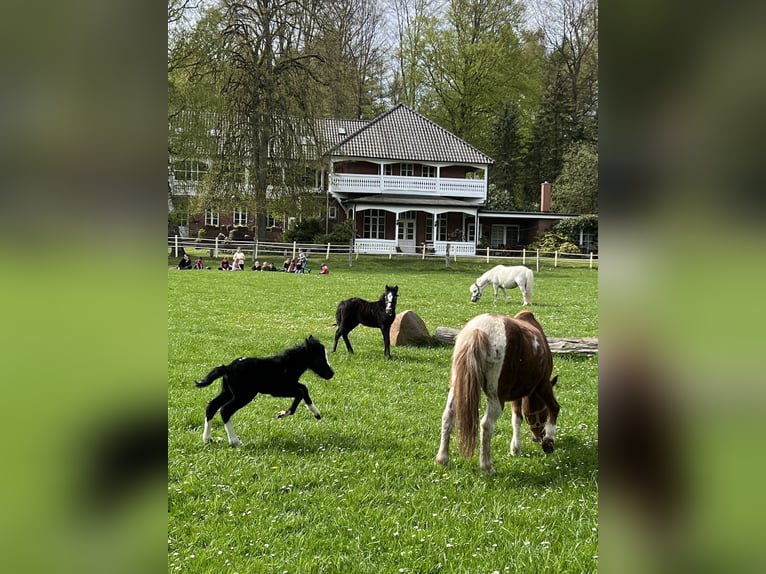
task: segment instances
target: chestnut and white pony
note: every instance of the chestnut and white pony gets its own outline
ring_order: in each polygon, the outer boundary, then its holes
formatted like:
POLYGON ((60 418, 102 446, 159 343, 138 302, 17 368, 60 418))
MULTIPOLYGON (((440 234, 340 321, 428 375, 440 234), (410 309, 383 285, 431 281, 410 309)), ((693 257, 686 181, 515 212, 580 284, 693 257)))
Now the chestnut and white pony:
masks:
POLYGON ((480 468, 490 474, 495 473, 491 458, 491 437, 506 402, 512 402, 513 435, 510 446, 512 455, 520 455, 520 431, 522 420, 525 416, 534 440, 541 440, 543 452, 550 453, 554 448, 557 418, 560 408, 552 390, 558 376, 552 378, 552 357, 545 334, 532 313, 525 310, 512 317, 496 314, 482 314, 470 320, 459 333, 456 339, 452 360, 450 389, 442 418, 440 447, 436 457, 436 464, 448 466, 450 435, 457 421, 459 452, 466 458, 471 457, 475 451, 481 391, 487 396, 486 412, 481 421, 480 450, 480 468))
POLYGON ((472 304, 479 300, 485 287, 491 283, 494 290, 494 304, 497 304, 498 289, 502 289, 503 296, 505 301, 509 301, 506 293, 506 289, 511 289, 518 286, 523 295, 523 305, 527 306, 532 304, 532 300, 534 283, 534 275, 531 269, 524 266, 509 266, 497 265, 482 275, 470 286, 471 298, 472 304))

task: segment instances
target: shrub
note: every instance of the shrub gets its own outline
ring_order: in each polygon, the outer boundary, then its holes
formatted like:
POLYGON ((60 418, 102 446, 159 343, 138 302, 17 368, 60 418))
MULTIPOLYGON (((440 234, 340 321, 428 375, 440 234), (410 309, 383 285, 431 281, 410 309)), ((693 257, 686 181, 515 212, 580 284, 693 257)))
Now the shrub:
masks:
POLYGON ((566 241, 560 244, 558 248, 558 251, 563 254, 580 254, 580 250, 578 246, 571 242, 566 241))
POLYGON ((351 238, 355 235, 355 225, 353 220, 347 220, 342 223, 337 224, 333 227, 333 231, 329 234, 319 234, 314 237, 314 242, 324 244, 328 243, 337 244, 347 244, 351 238))
POLYGON ((311 243, 317 235, 321 234, 323 227, 323 223, 321 220, 314 218, 307 218, 300 222, 296 222, 292 228, 284 231, 283 236, 284 240, 288 242, 294 242, 311 243))

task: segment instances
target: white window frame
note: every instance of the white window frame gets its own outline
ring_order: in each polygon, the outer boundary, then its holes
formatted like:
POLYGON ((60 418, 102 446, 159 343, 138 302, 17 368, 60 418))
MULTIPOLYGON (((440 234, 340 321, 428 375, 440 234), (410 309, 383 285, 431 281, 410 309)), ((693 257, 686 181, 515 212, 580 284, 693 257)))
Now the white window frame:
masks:
POLYGON ((424 165, 422 167, 422 177, 432 178, 436 178, 437 176, 437 170, 436 166, 424 165))
POLYGON ((447 241, 447 213, 442 213, 437 215, 437 241, 447 241))
POLYGON ((363 238, 368 239, 385 239, 385 218, 386 212, 383 210, 372 209, 364 211, 363 230, 363 238))
POLYGON ((382 167, 382 174, 385 176, 392 176, 393 174, 393 164, 383 164, 382 167))
POLYGON ((337 217, 337 207, 335 206, 330 206, 328 209, 328 218, 331 219, 336 219, 337 217))
POLYGON ((248 222, 248 211, 246 207, 244 210, 241 208, 235 208, 233 212, 233 217, 232 221, 235 226, 247 226, 248 222))
POLYGON ((493 224, 491 228, 490 242, 492 248, 496 248, 501 244, 509 248, 518 244, 520 235, 520 225, 497 224, 493 224), (502 229, 502 241, 499 240, 500 232, 502 229))
POLYGON ((400 176, 410 177, 414 176, 414 163, 406 163, 400 163, 400 176))
POLYGON ((205 209, 205 226, 213 226, 218 227, 220 224, 220 214, 218 211, 214 211, 210 209, 205 209))

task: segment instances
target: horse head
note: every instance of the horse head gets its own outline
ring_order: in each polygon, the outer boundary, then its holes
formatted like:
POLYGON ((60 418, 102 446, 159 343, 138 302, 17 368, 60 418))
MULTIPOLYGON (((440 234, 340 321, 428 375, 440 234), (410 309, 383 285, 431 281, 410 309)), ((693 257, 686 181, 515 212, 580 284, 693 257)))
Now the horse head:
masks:
MULTIPOLYGON (((533 442, 540 442, 545 436, 545 432, 544 428, 549 416, 549 410, 543 400, 535 392, 522 400, 522 410, 524 418, 530 430, 533 442)), ((550 380, 551 388, 556 384, 558 374, 550 380)))
POLYGON ((385 311, 388 316, 394 316, 396 312, 396 305, 398 294, 398 286, 391 287, 386 284, 385 291, 383 297, 385 304, 385 311))
POLYGON ((305 341, 305 347, 308 352, 308 367, 319 376, 327 380, 331 379, 334 375, 334 371, 329 364, 326 349, 319 340, 310 335, 305 341))
POLYGON ((481 298, 482 292, 477 283, 473 283, 470 287, 469 289, 471 293, 471 302, 474 303, 478 301, 481 298))

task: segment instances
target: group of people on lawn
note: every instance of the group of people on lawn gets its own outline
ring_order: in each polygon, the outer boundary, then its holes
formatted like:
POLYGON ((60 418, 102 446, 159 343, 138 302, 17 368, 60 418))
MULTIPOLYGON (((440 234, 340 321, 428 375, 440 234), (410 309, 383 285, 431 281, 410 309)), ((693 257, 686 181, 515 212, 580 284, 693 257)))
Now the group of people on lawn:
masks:
MULTIPOLYGON (((306 253, 301 249, 296 259, 286 258, 283 264, 283 271, 291 273, 310 273, 311 269, 307 267, 308 259, 306 253)), ((241 247, 237 247, 230 264, 228 257, 223 257, 217 270, 244 270, 245 266, 245 255, 242 251, 241 247)), ((204 269, 202 258, 199 256, 193 265, 189 255, 184 253, 176 268, 181 270, 190 269, 204 269)), ((277 271, 276 267, 271 262, 263 262, 263 264, 256 260, 253 264, 252 271, 277 271)), ((322 264, 320 274, 330 274, 326 264, 322 264)))

